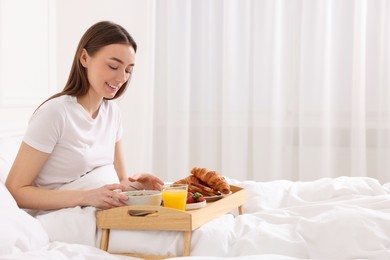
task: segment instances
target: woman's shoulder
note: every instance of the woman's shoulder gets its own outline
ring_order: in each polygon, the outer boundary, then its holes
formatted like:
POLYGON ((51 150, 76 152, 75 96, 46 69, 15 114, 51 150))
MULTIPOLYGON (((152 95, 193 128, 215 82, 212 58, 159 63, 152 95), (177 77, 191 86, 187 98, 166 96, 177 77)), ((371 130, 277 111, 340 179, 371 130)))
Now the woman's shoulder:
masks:
POLYGON ((68 97, 64 96, 52 98, 46 101, 41 105, 38 108, 32 115, 29 121, 29 128, 31 133, 36 134, 43 129, 61 129, 65 124, 67 120, 68 116, 66 105, 68 97))
POLYGON ((45 109, 50 108, 63 107, 68 105, 69 104, 75 103, 75 97, 74 97, 67 95, 60 95, 62 96, 55 97, 48 100, 43 103, 40 107, 45 109))
POLYGON ((36 110, 35 114, 40 114, 42 113, 49 114, 57 116, 64 115, 66 114, 66 111, 70 105, 70 104, 74 103, 74 97, 72 97, 67 95, 63 95, 58 97, 52 98, 46 101, 36 110))

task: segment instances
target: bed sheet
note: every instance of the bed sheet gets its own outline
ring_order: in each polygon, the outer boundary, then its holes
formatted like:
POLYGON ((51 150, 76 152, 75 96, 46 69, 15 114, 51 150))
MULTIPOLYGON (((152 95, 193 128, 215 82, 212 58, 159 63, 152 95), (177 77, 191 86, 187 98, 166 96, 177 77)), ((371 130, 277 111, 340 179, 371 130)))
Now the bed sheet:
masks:
MULTIPOLYGON (((310 182, 295 182, 283 180, 268 182, 242 181, 226 178, 229 183, 247 189, 249 196, 248 202, 244 206, 244 215, 238 215, 237 209, 211 221, 193 232, 191 247, 191 257, 231 257, 265 259, 390 259, 390 201, 389 184, 382 185, 375 179, 363 177, 340 177, 336 178, 325 178, 310 182)), ((114 253, 128 252, 148 254, 180 256, 183 250, 183 232, 167 231, 116 231, 112 230, 110 234, 109 252, 114 253)), ((36 216, 45 228, 49 227, 55 230, 46 230, 53 240, 70 242, 74 239, 78 243, 99 246, 100 232, 93 229, 95 222, 95 208, 76 208, 36 216), (75 230, 81 230, 88 225, 91 232, 81 240, 77 232, 67 232, 69 225, 75 230), (59 227, 49 223, 54 221, 58 223, 63 219, 68 224, 59 227), (79 217, 71 218, 72 213, 79 217)), ((78 184, 74 183, 72 185, 84 185, 95 181, 99 182, 106 177, 108 169, 100 169, 96 175, 91 175, 78 184)))
POLYGON ((76 259, 81 260, 104 259, 136 259, 130 257, 118 256, 112 255, 95 247, 82 244, 66 243, 65 242, 51 241, 49 236, 38 220, 34 218, 18 207, 15 201, 5 186, 3 182, 0 181, 0 244, 0 259, 5 259, 9 260, 16 259, 24 260, 47 259, 76 259))
POLYGON ((130 260, 134 259, 135 260, 140 258, 127 257, 125 256, 113 255, 108 253, 97 248, 84 245, 77 244, 73 244, 55 241, 47 244, 39 249, 18 252, 11 254, 4 255, 0 255, 0 260, 50 260, 54 259, 57 260, 130 260))

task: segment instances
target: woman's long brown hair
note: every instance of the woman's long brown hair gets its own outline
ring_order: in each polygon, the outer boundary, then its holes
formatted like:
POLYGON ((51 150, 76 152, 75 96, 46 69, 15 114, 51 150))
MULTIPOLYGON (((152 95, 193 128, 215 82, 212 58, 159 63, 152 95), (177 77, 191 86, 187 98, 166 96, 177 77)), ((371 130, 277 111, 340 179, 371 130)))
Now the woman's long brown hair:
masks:
MULTIPOLYGON (((39 106, 38 108, 43 104, 49 100, 64 95, 68 95, 77 97, 87 95, 89 88, 89 83, 86 70, 80 63, 80 57, 84 48, 87 51, 88 55, 92 56, 101 49, 101 48, 111 44, 125 44, 132 47, 136 53, 137 49, 137 44, 129 33, 121 26, 109 21, 101 21, 91 26, 84 34, 80 40, 73 61, 67 83, 62 91, 50 97, 39 106)), ((113 99, 120 97, 124 93, 127 88, 129 79, 117 92, 113 99)))

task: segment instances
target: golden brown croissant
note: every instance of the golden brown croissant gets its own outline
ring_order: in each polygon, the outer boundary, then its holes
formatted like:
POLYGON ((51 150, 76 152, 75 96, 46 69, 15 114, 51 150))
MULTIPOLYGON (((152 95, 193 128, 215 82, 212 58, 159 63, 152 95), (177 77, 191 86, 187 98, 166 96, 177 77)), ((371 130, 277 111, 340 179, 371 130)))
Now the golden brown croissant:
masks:
POLYGON ((200 183, 190 183, 188 187, 189 191, 196 192, 198 192, 205 196, 211 196, 220 195, 220 192, 213 189, 200 183))
POLYGON ((204 183, 215 190, 219 191, 225 194, 231 193, 230 192, 230 187, 229 185, 224 178, 220 174, 215 171, 212 171, 206 168, 196 168, 196 167, 191 170, 192 174, 204 183))
POLYGON ((179 180, 173 183, 176 184, 187 184, 196 183, 200 183, 200 180, 193 175, 189 175, 189 176, 183 179, 179 180))

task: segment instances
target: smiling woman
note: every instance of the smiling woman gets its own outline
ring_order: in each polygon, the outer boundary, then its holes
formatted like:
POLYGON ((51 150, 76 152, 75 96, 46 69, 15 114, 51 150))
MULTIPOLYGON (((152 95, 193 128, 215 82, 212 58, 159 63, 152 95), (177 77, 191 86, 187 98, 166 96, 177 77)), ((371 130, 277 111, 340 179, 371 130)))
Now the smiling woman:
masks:
POLYGON ((83 49, 81 54, 80 61, 82 65, 87 71, 87 75, 91 88, 89 89, 88 96, 82 96, 77 101, 85 107, 92 97, 92 95, 106 99, 111 99, 116 98, 122 94, 127 86, 127 83, 130 79, 131 74, 133 70, 135 57, 135 48, 124 44, 111 44, 102 48, 99 52, 92 56, 88 53, 87 49, 83 49))
POLYGON ((102 48, 99 52, 92 56, 88 53, 86 49, 83 49, 80 58, 80 62, 86 70, 90 87, 87 95, 78 97, 78 101, 90 114, 92 118, 97 117, 98 107, 94 107, 91 103, 94 98, 100 101, 95 104, 100 107, 101 97, 104 99, 113 99, 119 97, 124 91, 130 78, 134 66, 135 54, 135 48, 124 44, 111 44, 102 48))
POLYGON ((116 189, 129 190, 135 186, 145 189, 159 189, 163 182, 158 178, 148 173, 139 173, 132 177, 127 176, 122 148, 122 119, 121 112, 118 106, 113 100, 124 94, 134 66, 137 44, 129 33, 121 25, 107 21, 101 21, 91 26, 84 34, 79 42, 67 83, 62 91, 52 96, 42 103, 33 114, 19 150, 6 182, 7 187, 15 198, 20 207, 36 210, 49 210, 80 206, 91 206, 104 209, 126 205, 123 201, 128 200, 126 196, 115 191, 116 189), (85 189, 59 190, 67 184, 91 175, 96 176, 96 170, 106 166, 113 166, 114 171, 104 171, 108 175, 115 171, 116 179, 98 188, 89 186, 85 189))

